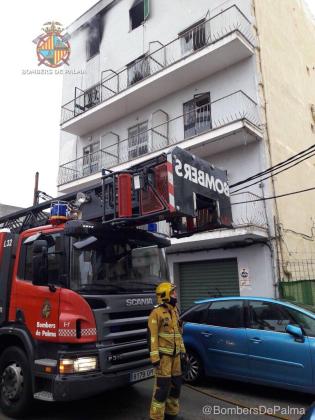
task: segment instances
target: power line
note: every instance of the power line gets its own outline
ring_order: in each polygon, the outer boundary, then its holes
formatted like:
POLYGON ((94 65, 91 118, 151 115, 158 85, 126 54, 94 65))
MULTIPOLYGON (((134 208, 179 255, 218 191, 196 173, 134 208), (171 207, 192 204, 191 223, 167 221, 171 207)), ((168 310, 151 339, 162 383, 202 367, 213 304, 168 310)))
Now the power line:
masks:
POLYGON ((306 149, 305 149, 285 160, 261 172, 255 174, 230 186, 230 188, 236 187, 237 186, 251 181, 257 178, 273 172, 296 161, 314 152, 315 150, 315 144, 314 144, 306 149))
MULTIPOLYGON (((252 183, 248 185, 242 187, 234 191, 233 190, 233 194, 238 192, 244 189, 261 182, 265 180, 273 177, 285 171, 290 169, 295 166, 312 157, 315 156, 315 151, 312 151, 314 152, 310 154, 303 158, 304 159, 299 160, 293 164, 289 166, 286 166, 285 168, 271 174, 263 178, 260 178, 259 180, 252 183)), ((229 187, 232 188, 233 186, 229 187)))
POLYGON ((305 189, 296 191, 283 194, 271 196, 269 197, 260 198, 252 200, 240 202, 232 203, 230 204, 233 205, 243 204, 261 201, 264 201, 272 199, 279 198, 292 195, 298 194, 310 191, 315 190, 315 187, 305 189))

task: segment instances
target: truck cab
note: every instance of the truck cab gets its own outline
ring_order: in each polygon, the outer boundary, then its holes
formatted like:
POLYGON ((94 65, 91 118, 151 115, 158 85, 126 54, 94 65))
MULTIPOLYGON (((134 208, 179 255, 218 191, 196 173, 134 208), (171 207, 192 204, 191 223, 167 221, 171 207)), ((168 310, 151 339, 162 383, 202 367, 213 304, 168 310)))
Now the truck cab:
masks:
POLYGON ((12 269, 13 277, 9 293, 8 322, 2 325, 3 341, 16 328, 21 331, 21 342, 19 347, 32 346, 27 353, 32 355, 29 361, 29 369, 22 369, 18 353, 9 362, 5 362, 15 346, 8 347, 0 359, 0 374, 6 378, 2 387, 1 398, 2 409, 9 414, 14 414, 17 406, 17 396, 23 394, 23 381, 29 370, 33 371, 33 394, 35 398, 53 401, 77 399, 148 378, 152 375, 146 338, 146 328, 147 318, 155 302, 154 290, 158 283, 168 278, 168 273, 164 247, 169 244, 168 240, 156 234, 137 229, 104 229, 90 236, 93 224, 89 223, 89 234, 79 231, 84 222, 80 221, 75 234, 70 234, 67 225, 50 225, 24 231, 12 242, 11 253, 16 255, 12 269))

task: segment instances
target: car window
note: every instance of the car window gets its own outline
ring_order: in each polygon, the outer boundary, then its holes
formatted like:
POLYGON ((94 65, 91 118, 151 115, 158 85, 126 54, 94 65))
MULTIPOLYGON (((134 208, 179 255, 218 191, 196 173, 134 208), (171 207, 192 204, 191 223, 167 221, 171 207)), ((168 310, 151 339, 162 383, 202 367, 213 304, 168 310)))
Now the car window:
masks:
POLYGON ((210 303, 208 303, 204 304, 198 305, 190 309, 185 313, 182 315, 181 319, 185 322, 198 323, 202 323, 204 322, 206 318, 206 314, 209 304, 210 303))
POLYGON ((227 301, 216 301, 212 303, 208 311, 207 320, 207 324, 210 325, 225 327, 234 328, 243 328, 243 300, 237 300, 234 301, 230 300, 227 301))
POLYGON ((294 320, 295 321, 294 323, 300 326, 304 331, 306 335, 311 337, 315 337, 315 319, 311 318, 311 317, 296 310, 290 308, 286 308, 286 309, 290 314, 294 320))
POLYGON ((250 328, 255 329, 267 330, 271 331, 280 332, 286 332, 286 328, 288 324, 294 323, 294 321, 290 314, 283 308, 279 305, 268 302, 260 301, 249 301, 250 313, 250 328))

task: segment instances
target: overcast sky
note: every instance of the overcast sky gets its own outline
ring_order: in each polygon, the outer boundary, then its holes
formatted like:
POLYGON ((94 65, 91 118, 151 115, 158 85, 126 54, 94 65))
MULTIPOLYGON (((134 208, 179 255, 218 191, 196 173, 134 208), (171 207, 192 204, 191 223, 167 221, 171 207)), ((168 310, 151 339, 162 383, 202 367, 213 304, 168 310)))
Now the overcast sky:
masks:
MULTIPOLYGON (((17 0, 16 2, 2 1, 0 5, 0 15, 6 18, 1 20, 2 57, 0 69, 1 82, 0 108, 1 122, 0 189, 0 203, 21 206, 28 206, 32 204, 35 172, 39 170, 40 176, 39 188, 49 194, 55 196, 57 192, 56 188, 59 157, 59 127, 61 100, 62 76, 54 75, 22 75, 23 69, 37 69, 36 46, 31 41, 41 34, 42 25, 48 21, 55 20, 67 26, 85 11, 98 1, 94 0, 56 0, 52 1, 42 0, 17 0)), ((307 0, 312 11, 315 17, 315 0, 307 0)))

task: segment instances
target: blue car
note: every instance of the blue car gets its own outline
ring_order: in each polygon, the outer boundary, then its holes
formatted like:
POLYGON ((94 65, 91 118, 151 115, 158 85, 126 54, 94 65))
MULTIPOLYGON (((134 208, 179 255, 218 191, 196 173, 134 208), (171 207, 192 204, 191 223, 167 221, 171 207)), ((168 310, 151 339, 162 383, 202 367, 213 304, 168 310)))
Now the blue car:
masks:
POLYGON ((184 323, 184 340, 189 357, 188 367, 185 380, 194 384, 204 376, 221 377, 267 385, 275 386, 299 391, 314 393, 315 389, 315 315, 310 308, 268 298, 250 297, 222 297, 203 300, 196 302, 194 306, 182 314, 182 319, 184 323))

